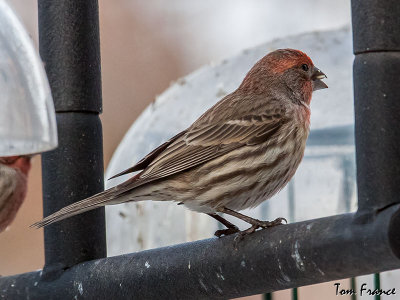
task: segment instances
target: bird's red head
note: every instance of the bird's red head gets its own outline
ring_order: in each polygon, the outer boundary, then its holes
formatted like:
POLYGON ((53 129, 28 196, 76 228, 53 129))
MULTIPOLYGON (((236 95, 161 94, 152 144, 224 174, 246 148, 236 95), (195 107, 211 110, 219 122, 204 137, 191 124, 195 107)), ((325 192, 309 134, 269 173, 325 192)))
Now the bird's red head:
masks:
POLYGON ((308 56, 303 52, 298 50, 290 49, 280 49, 270 53, 263 58, 263 64, 267 64, 271 72, 276 73, 283 73, 288 70, 294 68, 303 68, 305 64, 306 66, 305 68, 313 68, 314 64, 313 63, 309 56, 308 56))
POLYGON ((311 59, 302 51, 291 49, 279 49, 266 55, 259 61, 254 66, 247 75, 242 83, 241 88, 245 88, 248 90, 263 92, 267 91, 273 88, 280 89, 278 88, 288 89, 289 93, 294 95, 294 99, 307 104, 310 104, 312 92, 319 89, 327 88, 327 85, 320 80, 326 77, 325 74, 315 67, 311 59))
POLYGON ((4 157, 0 157, 0 163, 8 166, 15 169, 19 169, 23 174, 28 175, 31 165, 30 161, 31 157, 32 156, 26 155, 22 156, 14 156, 4 157))

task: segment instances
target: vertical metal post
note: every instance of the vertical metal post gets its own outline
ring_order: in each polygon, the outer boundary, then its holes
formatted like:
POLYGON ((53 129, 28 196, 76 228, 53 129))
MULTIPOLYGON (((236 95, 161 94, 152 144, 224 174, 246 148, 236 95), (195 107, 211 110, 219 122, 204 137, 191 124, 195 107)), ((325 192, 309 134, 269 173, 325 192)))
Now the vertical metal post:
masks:
POLYGON ((352 13, 353 39, 355 59, 353 72, 354 76, 355 122, 357 170, 359 211, 365 211, 378 210, 400 201, 400 87, 400 6, 398 0, 352 0, 352 13))
MULTIPOLYGON (((48 215, 65 206, 99 192, 104 189, 103 176, 102 128, 99 116, 102 110, 99 35, 98 0, 62 0, 58 1, 38 0, 40 53, 46 68, 56 108, 59 142, 59 148, 42 156, 43 178, 43 197, 44 215, 48 215)), ((50 275, 84 261, 105 257, 106 253, 104 208, 76 216, 45 228, 45 273, 50 275)))

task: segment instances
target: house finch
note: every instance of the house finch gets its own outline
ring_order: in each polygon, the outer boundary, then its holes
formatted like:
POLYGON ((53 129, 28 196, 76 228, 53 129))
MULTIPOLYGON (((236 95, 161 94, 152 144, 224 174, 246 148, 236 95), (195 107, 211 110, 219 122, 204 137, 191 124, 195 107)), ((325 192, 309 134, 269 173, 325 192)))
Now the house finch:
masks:
POLYGON ((281 49, 270 53, 257 62, 246 76, 240 86, 232 93, 226 96, 202 115, 187 129, 181 132, 151 152, 132 167, 114 176, 115 177, 137 171, 142 171, 119 185, 68 206, 32 225, 36 227, 41 227, 74 215, 106 205, 133 201, 152 200, 161 201, 172 200, 184 205, 190 209, 207 214, 224 224, 228 228, 215 232, 217 236, 226 235, 240 231, 237 227, 223 218, 217 213, 225 213, 241 219, 252 225, 241 234, 248 234, 259 228, 264 228, 280 224, 285 219, 279 218, 272 222, 256 220, 235 211, 257 206, 271 197, 285 186, 293 176, 302 159, 309 131, 310 117, 310 103, 313 91, 328 87, 320 80, 327 76, 314 66, 310 58, 303 52, 291 49, 281 49))
POLYGON ((26 195, 27 187, 27 178, 30 167, 30 156, 14 156, 10 157, 0 157, 0 233, 7 228, 15 218, 19 208, 23 202, 26 195))

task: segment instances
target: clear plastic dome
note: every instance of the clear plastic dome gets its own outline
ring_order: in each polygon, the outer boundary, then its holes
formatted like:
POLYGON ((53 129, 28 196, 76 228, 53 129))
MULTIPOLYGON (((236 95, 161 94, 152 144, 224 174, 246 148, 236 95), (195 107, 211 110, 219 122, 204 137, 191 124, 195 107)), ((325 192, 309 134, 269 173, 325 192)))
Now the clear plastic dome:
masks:
POLYGON ((54 106, 49 86, 42 63, 25 29, 14 13, 4 0, 0 0, 0 106, 0 156, 4 156, 37 153, 53 149, 57 146, 57 135, 54 106))

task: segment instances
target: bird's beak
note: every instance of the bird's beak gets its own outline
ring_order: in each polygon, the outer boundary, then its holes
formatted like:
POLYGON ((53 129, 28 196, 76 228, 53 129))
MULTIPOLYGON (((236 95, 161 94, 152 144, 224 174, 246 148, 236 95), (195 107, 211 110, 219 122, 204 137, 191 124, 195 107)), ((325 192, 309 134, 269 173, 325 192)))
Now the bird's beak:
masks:
POLYGON ((314 71, 311 77, 313 84, 313 91, 328 88, 328 87, 321 79, 327 78, 327 76, 319 69, 315 67, 314 70, 314 71))

